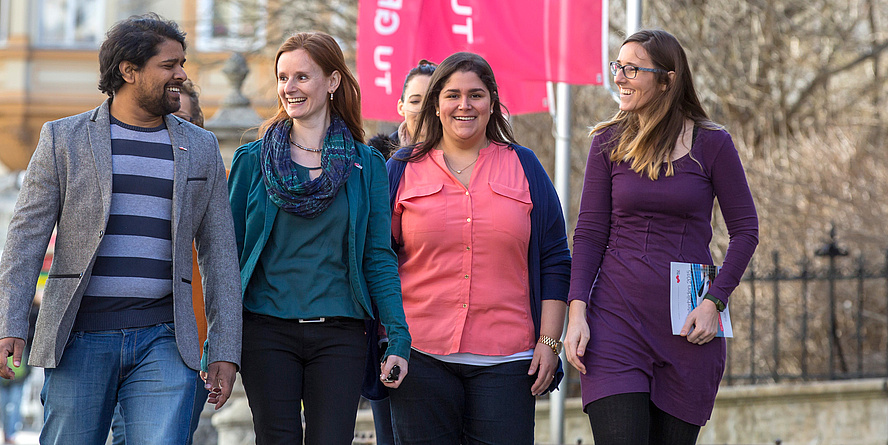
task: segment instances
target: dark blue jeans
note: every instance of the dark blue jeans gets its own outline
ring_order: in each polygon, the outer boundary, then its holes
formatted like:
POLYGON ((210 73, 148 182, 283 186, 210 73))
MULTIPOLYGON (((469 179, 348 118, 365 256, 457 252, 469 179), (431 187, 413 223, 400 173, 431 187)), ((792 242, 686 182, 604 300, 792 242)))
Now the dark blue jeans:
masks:
POLYGON ((515 361, 492 366, 477 366, 446 363, 416 351, 411 354, 408 374, 398 389, 389 390, 396 444, 405 445, 459 445, 492 444, 533 445, 535 399, 530 389, 536 377, 527 375, 531 360, 515 361))
POLYGON ((241 376, 253 417, 257 445, 278 444, 303 444, 303 436, 300 404, 304 405, 305 429, 305 443, 309 445, 350 445, 354 438, 354 429, 365 365, 367 347, 364 320, 339 318, 321 323, 306 323, 251 313, 245 311, 243 317, 243 340, 241 376))
POLYGON ((376 445, 395 445, 391 413, 390 400, 386 398, 379 400, 369 400, 373 416, 376 436, 376 445))

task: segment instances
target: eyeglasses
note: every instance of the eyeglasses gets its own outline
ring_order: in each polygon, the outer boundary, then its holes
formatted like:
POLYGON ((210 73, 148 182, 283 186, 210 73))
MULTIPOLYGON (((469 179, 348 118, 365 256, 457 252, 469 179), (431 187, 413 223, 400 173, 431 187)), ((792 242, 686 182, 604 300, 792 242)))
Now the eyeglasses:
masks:
POLYGON ((650 68, 646 68, 628 65, 626 66, 622 65, 615 61, 614 61, 609 64, 612 75, 616 76, 617 72, 620 70, 622 70, 624 76, 628 79, 634 79, 637 75, 637 71, 656 72, 667 72, 667 70, 661 69, 650 68))

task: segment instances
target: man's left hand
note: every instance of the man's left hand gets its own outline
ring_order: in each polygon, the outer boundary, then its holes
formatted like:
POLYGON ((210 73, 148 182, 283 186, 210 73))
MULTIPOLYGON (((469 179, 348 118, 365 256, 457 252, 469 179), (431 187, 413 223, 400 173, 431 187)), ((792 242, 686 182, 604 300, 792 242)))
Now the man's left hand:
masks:
POLYGON ((220 409, 226 402, 229 398, 236 378, 236 365, 230 362, 221 361, 209 363, 205 384, 205 388, 210 391, 207 403, 214 404, 216 410, 220 409))

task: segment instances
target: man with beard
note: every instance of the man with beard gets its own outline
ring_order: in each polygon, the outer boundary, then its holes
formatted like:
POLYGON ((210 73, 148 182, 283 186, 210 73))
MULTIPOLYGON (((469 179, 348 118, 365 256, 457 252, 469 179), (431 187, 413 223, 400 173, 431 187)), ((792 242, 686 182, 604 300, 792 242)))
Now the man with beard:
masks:
POLYGON ((180 87, 186 79, 184 34, 175 23, 151 14, 120 21, 109 31, 99 53, 101 78, 98 86, 110 99, 92 111, 45 124, 23 182, 0 265, 0 377, 13 378, 13 371, 6 365, 8 355, 18 367, 28 329, 28 313, 44 252, 54 228, 58 233, 29 363, 46 369, 42 396, 45 420, 40 440, 44 444, 98 444, 106 441, 114 408, 119 402, 129 444, 190 444, 190 424, 197 385, 194 372, 200 368, 198 337, 191 296, 192 244, 194 240, 204 283, 208 336, 204 357, 209 364, 206 386, 217 409, 228 400, 240 357, 241 321, 240 282, 225 170, 214 135, 171 114, 180 108, 180 87))

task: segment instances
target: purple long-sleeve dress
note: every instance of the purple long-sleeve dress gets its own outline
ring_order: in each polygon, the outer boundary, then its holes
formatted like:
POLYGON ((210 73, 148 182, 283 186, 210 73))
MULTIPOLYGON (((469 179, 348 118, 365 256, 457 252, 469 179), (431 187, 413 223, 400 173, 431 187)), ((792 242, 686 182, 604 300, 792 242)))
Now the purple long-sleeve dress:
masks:
POLYGON ((722 269, 710 289, 711 294, 725 303, 740 280, 758 242, 758 218, 739 157, 729 134, 722 130, 698 129, 690 154, 674 161, 675 175, 666 177, 664 168, 656 182, 631 170, 627 163, 613 163, 609 158, 616 129, 612 127, 594 137, 587 163, 579 216, 574 239, 573 263, 569 299, 587 301, 587 318, 591 334, 583 360, 588 372, 581 377, 583 405, 610 395, 649 391, 653 403, 662 410, 689 423, 703 425, 709 419, 725 363, 725 339, 718 338, 704 345, 696 345, 671 333, 668 269, 672 261, 713 264, 709 248, 713 202, 717 198, 731 238, 722 269))

